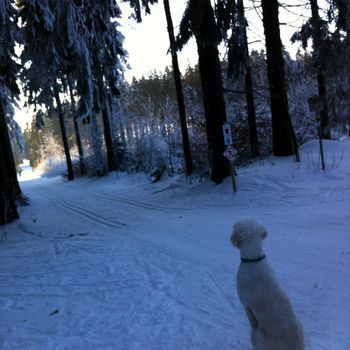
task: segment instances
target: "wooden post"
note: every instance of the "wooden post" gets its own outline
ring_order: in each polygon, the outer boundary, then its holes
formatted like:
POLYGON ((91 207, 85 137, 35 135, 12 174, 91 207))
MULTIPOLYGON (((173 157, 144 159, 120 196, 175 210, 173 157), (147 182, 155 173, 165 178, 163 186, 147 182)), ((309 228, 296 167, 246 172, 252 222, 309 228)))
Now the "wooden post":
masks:
POLYGON ((229 160, 230 176, 231 174, 232 182, 233 192, 237 192, 237 188, 235 179, 236 173, 234 166, 234 161, 236 157, 237 151, 232 147, 233 141, 231 129, 231 125, 229 123, 225 123, 224 125, 223 123, 223 128, 224 142, 226 146, 227 146, 223 155, 229 160))
POLYGON ((322 168, 323 171, 325 171, 325 166, 324 153, 323 149, 322 132, 321 118, 318 114, 315 119, 319 121, 319 136, 320 152, 322 168))
POLYGON ((230 169, 232 181, 232 184, 233 192, 237 192, 237 187, 235 178, 236 172, 234 166, 234 162, 232 161, 230 161, 230 169))

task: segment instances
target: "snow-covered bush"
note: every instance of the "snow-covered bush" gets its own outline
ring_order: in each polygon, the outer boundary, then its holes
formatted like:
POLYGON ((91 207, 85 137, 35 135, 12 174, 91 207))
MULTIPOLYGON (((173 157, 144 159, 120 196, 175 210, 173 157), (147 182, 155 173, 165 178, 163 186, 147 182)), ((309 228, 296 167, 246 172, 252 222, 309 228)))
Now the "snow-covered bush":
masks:
POLYGON ((286 77, 288 92, 289 109, 293 125, 297 138, 299 144, 302 144, 313 139, 317 138, 318 132, 318 123, 315 118, 315 113, 310 111, 308 103, 308 98, 314 95, 317 95, 317 82, 314 77, 311 67, 308 66, 307 62, 309 58, 307 55, 303 56, 298 54, 294 61, 286 52, 285 56, 286 68, 286 77))

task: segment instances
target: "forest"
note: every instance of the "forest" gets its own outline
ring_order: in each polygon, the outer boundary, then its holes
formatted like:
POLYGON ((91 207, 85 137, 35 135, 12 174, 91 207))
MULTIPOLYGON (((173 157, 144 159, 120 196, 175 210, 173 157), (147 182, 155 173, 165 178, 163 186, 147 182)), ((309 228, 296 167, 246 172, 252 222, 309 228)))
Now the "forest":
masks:
MULTIPOLYGON (((176 6, 176 1, 163 0, 169 38, 169 51, 173 64, 163 72, 156 71, 149 76, 127 82, 124 75, 129 59, 123 45, 123 35, 118 21, 123 15, 117 1, 57 0, 0 0, 0 225, 19 219, 18 207, 28 201, 22 193, 17 176, 18 167, 23 158, 30 159, 32 168, 43 167, 49 172, 56 160, 64 159, 63 175, 70 181, 82 176, 103 176, 115 170, 128 173, 145 172, 156 182, 163 172, 185 174, 189 177, 194 174, 218 184, 230 175, 229 161, 223 155, 226 148, 222 128, 225 123, 230 123, 233 136, 233 146, 237 153, 235 165, 244 165, 272 154, 279 157, 295 156, 295 161, 299 161, 299 146, 312 139, 336 140, 341 135, 350 135, 350 8, 348 0, 302 0, 298 1, 256 0, 188 0, 181 22, 172 24, 171 6, 176 6), (291 40, 300 44, 300 49, 294 58, 281 43, 282 26, 278 18, 280 6, 292 12, 297 8, 305 9, 301 26, 297 28, 291 40), (244 12, 253 7, 260 13, 264 30, 265 46, 261 51, 251 50, 247 37, 249 24, 244 12), (33 119, 22 132, 14 119, 14 110, 22 90, 27 104, 36 112, 33 119), (197 44, 198 64, 180 73, 178 56, 192 37, 197 44), (219 54, 218 45, 224 45, 226 52, 222 58, 219 54)), ((140 22, 145 15, 152 16, 152 6, 157 0, 122 0, 133 9, 132 21, 140 22)))

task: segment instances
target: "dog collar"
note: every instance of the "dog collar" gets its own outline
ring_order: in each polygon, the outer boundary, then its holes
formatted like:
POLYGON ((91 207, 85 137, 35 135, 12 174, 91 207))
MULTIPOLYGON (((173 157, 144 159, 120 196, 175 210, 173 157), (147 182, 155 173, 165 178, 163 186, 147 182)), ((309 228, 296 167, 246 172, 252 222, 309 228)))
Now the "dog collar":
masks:
POLYGON ((241 258, 241 262, 244 263, 253 263, 258 262, 266 258, 266 255, 262 255, 264 256, 261 256, 257 258, 251 259, 245 258, 241 258))

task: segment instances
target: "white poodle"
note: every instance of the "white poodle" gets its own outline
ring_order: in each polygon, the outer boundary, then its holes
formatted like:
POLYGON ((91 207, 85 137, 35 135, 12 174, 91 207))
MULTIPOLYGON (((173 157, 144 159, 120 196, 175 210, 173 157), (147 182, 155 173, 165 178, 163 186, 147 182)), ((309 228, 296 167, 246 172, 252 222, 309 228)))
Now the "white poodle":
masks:
POLYGON ((265 227, 252 220, 243 220, 238 222, 234 226, 231 241, 234 246, 240 249, 241 261, 237 275, 237 289, 240 300, 243 305, 251 326, 251 341, 255 350, 304 350, 304 340, 302 328, 293 311, 292 306, 287 296, 280 286, 272 270, 267 261, 262 248, 262 241, 268 236, 265 227))

